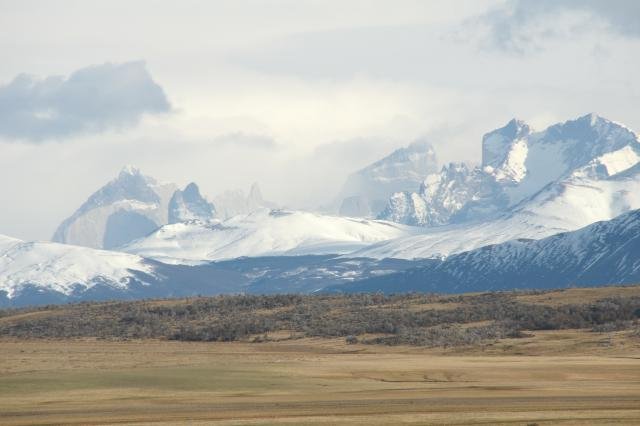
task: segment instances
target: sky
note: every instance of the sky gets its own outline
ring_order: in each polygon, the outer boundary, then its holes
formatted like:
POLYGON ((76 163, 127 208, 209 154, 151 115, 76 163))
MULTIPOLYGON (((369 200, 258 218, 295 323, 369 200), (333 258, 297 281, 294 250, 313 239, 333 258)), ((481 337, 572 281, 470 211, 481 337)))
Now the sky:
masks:
POLYGON ((391 1, 324 0, 138 1, 0 1, 0 233, 27 240, 50 238, 59 223, 74 212, 89 195, 114 177, 125 164, 135 165, 148 175, 183 186, 194 180, 208 197, 259 181, 264 197, 288 208, 317 209, 332 202, 348 174, 421 137, 430 140, 441 162, 462 161, 477 164, 480 160, 482 135, 507 123, 513 116, 525 120, 536 129, 594 112, 640 131, 640 2, 633 0, 525 0, 391 1))

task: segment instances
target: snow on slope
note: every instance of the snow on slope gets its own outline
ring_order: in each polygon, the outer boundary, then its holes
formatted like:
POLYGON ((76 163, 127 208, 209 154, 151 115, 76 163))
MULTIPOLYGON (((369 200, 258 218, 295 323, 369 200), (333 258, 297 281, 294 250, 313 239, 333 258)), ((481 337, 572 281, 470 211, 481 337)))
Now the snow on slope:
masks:
POLYGON ((206 261, 226 259, 248 256, 320 254, 333 254, 348 253, 376 242, 413 234, 421 231, 420 229, 388 222, 320 215, 306 212, 263 209, 250 214, 234 217, 225 221, 203 222, 196 221, 166 225, 150 235, 125 246, 121 250, 168 263, 183 264, 194 264, 206 261))
POLYGON ((593 179, 578 175, 548 186, 534 196, 521 203, 510 212, 502 216, 488 221, 463 223, 438 227, 424 228, 424 234, 379 243, 355 252, 349 256, 381 258, 390 257, 407 259, 420 258, 438 258, 492 244, 496 244, 518 238, 539 239, 561 232, 572 231, 598 221, 609 220, 630 210, 640 208, 640 165, 605 179, 593 179))
POLYGON ((138 256, 124 253, 99 250, 76 246, 47 242, 27 242, 0 235, 0 291, 6 292, 8 298, 13 298, 27 284, 67 295, 78 290, 84 290, 93 286, 98 282, 119 288, 126 288, 134 270, 150 274, 154 271, 151 266, 138 256))
POLYGON ((381 291, 393 293, 413 291, 458 293, 462 292, 507 290, 527 288, 555 288, 571 286, 585 286, 619 284, 637 284, 640 280, 640 210, 633 210, 608 221, 598 222, 572 232, 562 233, 540 240, 515 240, 500 244, 488 246, 451 256, 441 262, 437 261, 381 277, 371 277, 359 282, 345 284, 328 289, 345 292, 381 291))
POLYGON ((463 252, 488 245, 501 243, 514 239, 523 238, 539 239, 568 230, 561 226, 554 227, 537 221, 535 217, 527 217, 525 214, 491 221, 442 226, 442 227, 425 228, 422 234, 377 243, 349 254, 344 257, 365 257, 381 259, 386 258, 411 259, 432 258, 444 258, 452 254, 463 252))

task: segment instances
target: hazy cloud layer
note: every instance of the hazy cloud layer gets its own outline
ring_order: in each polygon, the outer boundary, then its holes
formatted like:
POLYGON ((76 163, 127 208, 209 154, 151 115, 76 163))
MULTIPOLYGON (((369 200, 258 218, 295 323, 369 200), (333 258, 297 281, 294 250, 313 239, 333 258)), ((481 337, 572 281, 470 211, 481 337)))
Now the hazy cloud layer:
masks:
POLYGON ((231 132, 215 137, 213 140, 214 145, 222 147, 244 148, 251 149, 258 149, 271 150, 276 148, 277 146, 276 142, 271 138, 264 135, 241 132, 231 132))
MULTIPOLYGON (((0 141, 65 139, 65 143, 0 143, 0 182, 18 182, 1 186, 0 233, 27 239, 50 237, 57 225, 127 163, 138 165, 145 173, 183 186, 194 180, 208 196, 259 181, 265 197, 291 208, 316 208, 334 200, 348 174, 425 134, 433 143, 440 161, 480 161, 482 135, 518 116, 537 128, 595 111, 639 131, 640 74, 640 39, 637 35, 637 2, 470 0, 431 2, 422 0, 312 1, 286 0, 244 1, 222 0, 214 2, 187 0, 176 2, 105 0, 92 2, 23 0, 3 3, 0 15, 0 97, 0 141), (101 92, 95 69, 92 75, 97 95, 85 96, 83 108, 58 100, 71 79, 53 78, 57 99, 39 103, 47 80, 25 79, 20 109, 5 111, 10 91, 15 99, 18 83, 2 88, 24 70, 42 76, 71 73, 84 65, 126 61, 141 57, 168 95, 177 113, 152 115, 142 113, 170 109, 163 93, 160 101, 142 101, 144 93, 161 93, 139 63, 143 78, 119 78, 126 91, 109 79, 110 88, 101 92), (92 102, 106 95, 117 108, 96 107, 92 102), (63 123, 52 120, 52 103, 67 115, 63 123), (150 82, 152 90, 140 90, 140 80, 150 82), (145 17, 144 32, 140 26, 140 16, 145 17), (507 47, 496 48, 500 39, 507 47)), ((118 81, 112 67, 102 70, 118 81)))
POLYGON ((130 62, 121 64, 105 64, 83 68, 71 74, 68 78, 53 76, 41 79, 25 74, 19 75, 8 84, 0 87, 0 135, 10 139, 17 139, 37 142, 49 139, 56 139, 80 133, 91 133, 128 127, 136 124, 144 113, 157 113, 168 112, 171 108, 162 87, 153 81, 143 62, 130 62))
POLYGON ((578 32, 590 30, 599 25, 608 31, 622 36, 634 38, 640 37, 640 2, 636 0, 509 0, 503 4, 488 11, 477 19, 476 23, 487 26, 489 42, 495 47, 509 51, 516 51, 521 52, 530 47, 538 40, 574 34, 578 32))

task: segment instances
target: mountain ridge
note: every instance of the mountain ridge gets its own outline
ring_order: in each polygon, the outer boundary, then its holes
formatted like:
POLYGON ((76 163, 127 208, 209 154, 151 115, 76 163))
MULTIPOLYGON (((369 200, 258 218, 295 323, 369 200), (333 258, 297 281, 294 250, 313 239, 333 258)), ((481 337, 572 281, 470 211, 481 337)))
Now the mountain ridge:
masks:
MULTIPOLYGON (((613 153, 618 153, 617 163, 628 161, 632 166, 640 161, 640 141, 635 133, 623 126, 592 113, 575 119, 553 125, 542 131, 534 132, 524 121, 513 119, 503 127, 483 135, 482 165, 474 168, 465 165, 453 163, 444 166, 439 173, 426 176, 418 191, 394 194, 378 218, 427 227, 464 222, 470 220, 489 219, 511 208, 537 193, 549 184, 570 178, 572 174, 598 158, 614 157, 613 153)), ((592 174, 592 179, 599 179, 598 175, 592 174)))
POLYGON ((163 226, 151 234, 122 247, 121 250, 169 263, 181 263, 190 264, 241 257, 247 257, 304 254, 337 254, 348 253, 374 242, 411 234, 420 230, 412 227, 390 222, 318 214, 300 211, 262 209, 246 215, 238 215, 223 221, 217 220, 208 222, 192 221, 163 226))
POLYGON ((640 209, 628 212, 608 221, 597 222, 575 231, 560 233, 540 240, 518 239, 499 244, 489 245, 473 250, 452 255, 442 260, 417 268, 327 289, 328 291, 355 292, 438 292, 457 293, 475 291, 491 291, 521 289, 542 289, 567 287, 624 284, 634 284, 640 282, 640 209))

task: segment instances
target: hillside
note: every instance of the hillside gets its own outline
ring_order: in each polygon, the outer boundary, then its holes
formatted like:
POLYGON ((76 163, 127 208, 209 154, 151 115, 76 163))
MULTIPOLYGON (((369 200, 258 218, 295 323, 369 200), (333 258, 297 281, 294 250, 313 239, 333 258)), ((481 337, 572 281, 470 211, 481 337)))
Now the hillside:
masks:
POLYGON ((355 292, 382 291, 387 293, 410 292, 464 292, 535 288, 539 289, 569 286, 590 286, 606 284, 628 284, 640 281, 640 210, 634 210, 608 221, 598 222, 573 232, 562 233, 538 240, 513 240, 501 244, 491 245, 450 256, 445 259, 403 271, 331 288, 335 291, 355 292))
POLYGON ((435 347, 484 345, 506 338, 525 337, 528 332, 542 330, 589 329, 594 331, 629 330, 636 337, 640 331, 640 286, 538 292, 489 293, 448 296, 414 294, 393 296, 370 294, 329 296, 325 295, 224 296, 171 300, 89 303, 0 311, 0 337, 27 339, 40 338, 79 338, 138 339, 147 338, 192 341, 246 341, 261 342, 270 339, 270 335, 285 335, 289 340, 306 337, 345 338, 351 343, 360 342, 369 344, 406 345, 435 347))

